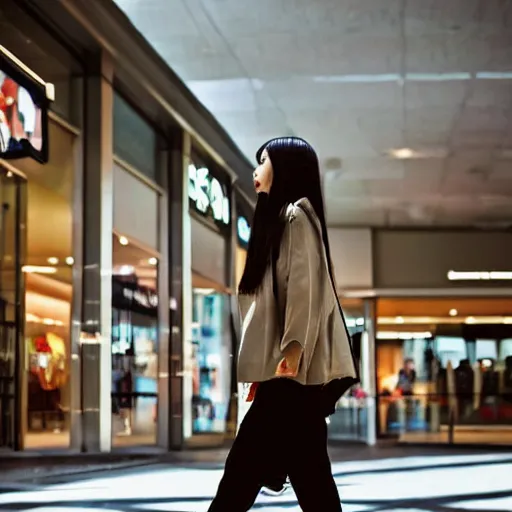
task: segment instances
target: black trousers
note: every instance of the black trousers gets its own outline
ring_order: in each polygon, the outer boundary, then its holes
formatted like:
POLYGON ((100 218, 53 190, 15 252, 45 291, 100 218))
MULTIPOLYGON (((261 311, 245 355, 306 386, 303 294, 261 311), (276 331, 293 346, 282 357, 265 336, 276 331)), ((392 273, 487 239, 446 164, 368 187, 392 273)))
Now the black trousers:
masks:
POLYGON ((274 379, 260 384, 253 403, 243 421, 227 459, 224 474, 215 497, 208 512, 246 512, 252 507, 262 486, 274 475, 288 475, 303 512, 338 512, 342 510, 327 451, 327 428, 323 411, 318 405, 318 388, 303 386, 287 379, 274 379))

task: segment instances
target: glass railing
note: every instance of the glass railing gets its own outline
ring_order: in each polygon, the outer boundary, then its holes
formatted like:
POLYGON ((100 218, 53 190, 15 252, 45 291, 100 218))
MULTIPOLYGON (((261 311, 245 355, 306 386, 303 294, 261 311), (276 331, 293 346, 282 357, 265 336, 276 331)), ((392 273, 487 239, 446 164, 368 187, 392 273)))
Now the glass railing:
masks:
POLYGON ((367 442, 368 434, 368 418, 372 416, 369 414, 368 399, 365 397, 358 398, 354 397, 342 397, 338 403, 334 414, 329 417, 328 422, 328 436, 330 441, 356 441, 367 442))
POLYGON ((377 412, 380 436, 395 437, 404 442, 450 443, 459 444, 499 444, 512 445, 512 396, 503 394, 485 397, 470 395, 435 395, 417 395, 396 397, 379 396, 377 412))

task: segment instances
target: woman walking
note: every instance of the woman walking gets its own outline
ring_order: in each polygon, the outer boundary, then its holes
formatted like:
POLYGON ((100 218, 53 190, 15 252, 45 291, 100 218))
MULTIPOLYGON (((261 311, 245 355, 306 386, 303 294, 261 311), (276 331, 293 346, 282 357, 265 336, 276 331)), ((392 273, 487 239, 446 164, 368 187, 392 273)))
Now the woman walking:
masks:
POLYGON ((254 173, 254 184, 258 197, 245 269, 239 286, 239 301, 243 321, 242 338, 238 364, 238 380, 250 385, 249 399, 253 402, 242 423, 226 462, 225 471, 209 512, 246 512, 251 508, 262 486, 278 477, 288 475, 303 512, 339 512, 341 506, 327 451, 327 429, 325 417, 333 412, 336 401, 353 384, 358 381, 358 373, 336 293, 330 256, 317 155, 312 147, 303 139, 291 137, 270 140, 257 151, 258 166, 254 173))

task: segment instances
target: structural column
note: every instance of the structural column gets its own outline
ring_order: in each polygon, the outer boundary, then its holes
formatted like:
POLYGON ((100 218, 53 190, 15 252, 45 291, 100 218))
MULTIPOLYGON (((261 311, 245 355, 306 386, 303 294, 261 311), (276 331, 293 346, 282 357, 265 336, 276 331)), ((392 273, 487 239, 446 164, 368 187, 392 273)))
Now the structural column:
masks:
POLYGON ((189 134, 177 129, 172 138, 172 145, 169 157, 169 174, 168 189, 169 193, 168 216, 168 228, 169 232, 168 243, 169 267, 168 271, 170 300, 169 307, 169 322, 170 332, 167 370, 168 374, 168 406, 166 418, 168 428, 167 441, 169 450, 179 450, 183 448, 185 435, 184 428, 186 420, 186 409, 189 404, 184 405, 183 401, 185 380, 184 376, 185 358, 183 352, 184 340, 190 338, 191 292, 191 254, 190 226, 188 210, 188 165, 190 157, 191 143, 189 134))
POLYGON ((157 445, 164 449, 169 449, 169 407, 170 393, 169 380, 170 328, 170 312, 171 302, 169 294, 169 249, 174 242, 169 226, 169 172, 171 172, 170 161, 173 152, 168 149, 159 151, 158 161, 160 178, 159 179, 160 184, 167 193, 159 196, 159 242, 160 260, 158 266, 158 397, 157 428, 157 445))
POLYGON ((81 412, 81 435, 80 450, 87 452, 108 452, 111 448, 111 398, 112 378, 111 363, 112 289, 112 242, 113 220, 113 87, 113 62, 109 55, 102 53, 91 57, 84 87, 85 99, 83 149, 84 157, 83 180, 83 281, 82 316, 78 355, 82 375, 80 392, 81 412))
POLYGON ((226 437, 229 439, 234 439, 237 430, 238 410, 237 356, 239 333, 239 313, 237 295, 236 262, 237 248, 237 222, 238 218, 236 188, 236 182, 233 182, 230 190, 230 200, 231 228, 229 238, 227 242, 228 248, 226 252, 226 281, 231 292, 229 299, 229 308, 231 343, 230 374, 230 395, 228 407, 228 414, 226 420, 226 437))
POLYGON ((376 317, 376 301, 373 299, 365 299, 364 304, 364 331, 361 340, 361 385, 367 396, 366 401, 366 410, 367 414, 366 429, 366 443, 371 446, 376 444, 377 407, 376 402, 376 368, 375 364, 377 320, 376 317))

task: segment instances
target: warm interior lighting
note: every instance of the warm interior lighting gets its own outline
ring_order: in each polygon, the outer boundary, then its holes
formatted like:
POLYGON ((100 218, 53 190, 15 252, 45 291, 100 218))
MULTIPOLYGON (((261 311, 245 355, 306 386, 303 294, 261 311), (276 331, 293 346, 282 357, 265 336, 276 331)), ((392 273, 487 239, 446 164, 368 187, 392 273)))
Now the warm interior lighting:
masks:
POLYGON ((58 271, 55 267, 45 266, 26 265, 22 267, 22 271, 26 273, 52 274, 54 274, 58 271))
POLYGON ((124 236, 119 236, 119 238, 118 239, 120 244, 124 246, 128 245, 129 243, 128 239, 124 236))
POLYGON ((72 265, 74 264, 74 258, 71 256, 67 257, 66 256, 65 262, 66 260, 66 264, 71 266, 72 265))
POLYGON ((449 314, 452 317, 454 317, 458 315, 458 311, 455 309, 450 309, 449 314))
POLYGON ((156 257, 150 257, 148 261, 150 265, 157 265, 158 261, 156 257))
POLYGON ((432 333, 429 331, 417 332, 383 331, 377 331, 377 339, 399 339, 403 340, 414 339, 425 339, 432 338, 432 333))
POLYGON ((52 265, 57 265, 59 263, 59 259, 56 257, 49 257, 47 260, 48 263, 52 265))
POLYGON ((459 280, 512 280, 512 271, 458 271, 450 270, 447 274, 448 280, 452 281, 459 280))
POLYGON ((13 174, 12 171, 7 171, 6 176, 8 178, 12 178, 13 174))
POLYGON ((60 320, 58 320, 50 318, 42 318, 38 316, 31 313, 27 313, 26 316, 26 322, 30 323, 45 324, 43 325, 54 326, 62 326, 65 324, 60 320))
POLYGON ((463 320, 459 317, 449 316, 429 316, 421 317, 409 316, 399 317, 404 321, 398 322, 397 317, 379 316, 376 322, 380 325, 395 325, 399 324, 404 325, 420 325, 443 324, 459 324, 463 322, 475 324, 512 324, 512 317, 495 315, 496 316, 469 316, 463 320))
POLYGON ((194 288, 193 291, 194 293, 204 295, 211 295, 217 292, 216 291, 216 290, 212 288, 194 288))
POLYGON ((395 322, 398 324, 403 324, 405 321, 403 317, 402 316, 398 316, 395 318, 395 322))
POLYGON ((398 149, 394 149, 390 151, 391 156, 397 159, 408 159, 413 158, 415 154, 413 150, 409 148, 402 148, 398 149))
POLYGON ((129 265, 122 265, 113 269, 113 275, 119 275, 126 276, 131 275, 135 273, 135 269, 133 266, 129 265))

